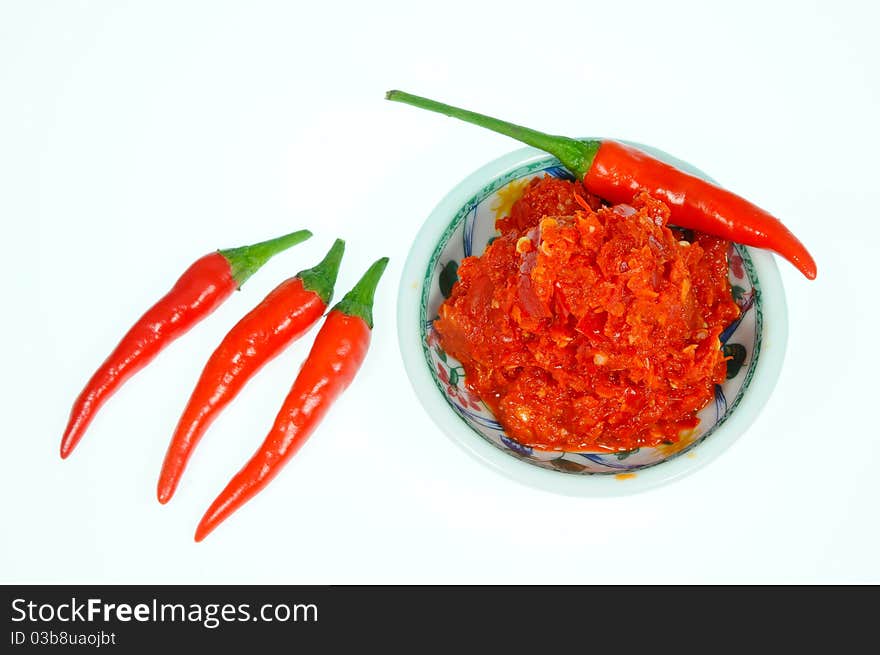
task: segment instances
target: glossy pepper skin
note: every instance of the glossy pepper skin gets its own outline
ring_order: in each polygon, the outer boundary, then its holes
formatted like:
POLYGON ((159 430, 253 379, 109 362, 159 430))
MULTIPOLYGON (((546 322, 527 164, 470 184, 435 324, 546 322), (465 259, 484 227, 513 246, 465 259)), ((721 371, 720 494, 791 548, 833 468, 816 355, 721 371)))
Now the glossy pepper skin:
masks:
POLYGON ((267 437, 254 455, 232 479, 206 512, 196 530, 195 541, 201 541, 223 521, 260 491, 274 478, 314 431, 334 402, 350 384, 365 358, 371 340, 373 299, 376 287, 387 264, 387 258, 382 258, 373 264, 354 288, 329 312, 297 377, 267 437))
POLYGON ((248 380, 292 342, 310 329, 323 315, 330 302, 344 249, 344 242, 337 239, 324 259, 316 266, 282 282, 268 296, 233 327, 210 357, 182 414, 168 449, 158 483, 157 496, 160 503, 166 503, 173 495, 189 459, 202 436, 221 411, 237 396, 248 380))
POLYGON ((554 155, 570 171, 582 180, 589 191, 613 203, 629 203, 641 188, 670 205, 671 221, 678 226, 697 230, 746 245, 772 250, 788 260, 809 279, 815 279, 817 274, 815 261, 802 243, 777 218, 734 193, 679 170, 635 148, 610 140, 578 140, 566 137, 551 135, 400 91, 387 92, 386 98, 450 116, 506 135, 554 155))
POLYGON ((203 256, 192 264, 180 277, 171 290, 152 306, 128 331, 113 351, 93 375, 75 401, 60 446, 61 457, 66 458, 81 439, 97 412, 109 398, 128 379, 147 365, 169 344, 211 313, 269 259, 276 254, 310 237, 310 232, 303 230, 274 239, 249 246, 219 251, 203 256))

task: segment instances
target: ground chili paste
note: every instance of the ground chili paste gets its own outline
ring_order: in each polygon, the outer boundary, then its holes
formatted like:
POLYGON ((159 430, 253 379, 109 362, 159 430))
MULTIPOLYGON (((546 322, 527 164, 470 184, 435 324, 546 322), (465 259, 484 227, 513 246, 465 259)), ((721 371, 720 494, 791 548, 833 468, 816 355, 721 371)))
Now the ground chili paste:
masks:
POLYGON ((439 311, 435 325, 443 348, 463 364, 468 385, 491 409, 510 437, 525 445, 544 450, 624 450, 676 441, 680 433, 697 425, 696 413, 713 398, 713 385, 724 381, 726 368, 718 336, 739 315, 728 280, 727 241, 705 234, 688 235, 667 227, 668 206, 642 192, 630 205, 604 206, 579 183, 544 176, 533 180, 498 225, 501 235, 490 244, 482 256, 465 258, 458 269, 459 279, 439 311))

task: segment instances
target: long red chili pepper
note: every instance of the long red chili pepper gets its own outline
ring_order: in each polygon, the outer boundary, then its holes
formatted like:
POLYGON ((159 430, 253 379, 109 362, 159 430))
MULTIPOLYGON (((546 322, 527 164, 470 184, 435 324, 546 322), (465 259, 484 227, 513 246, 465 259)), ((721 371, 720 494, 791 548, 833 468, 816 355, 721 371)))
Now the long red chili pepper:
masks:
POLYGON ((195 541, 201 541, 220 523, 259 492, 273 479, 313 432, 338 396, 348 387, 363 362, 370 342, 372 326, 372 305, 376 287, 387 264, 388 258, 382 258, 374 263, 356 285, 329 313, 266 439, 249 461, 232 479, 206 512, 196 530, 195 541))
POLYGON ((309 238, 312 234, 307 230, 302 230, 281 237, 249 246, 218 251, 201 257, 184 272, 171 290, 150 308, 128 331, 114 350, 93 375, 74 403, 61 443, 60 452, 62 458, 66 458, 80 440, 98 410, 122 384, 156 357, 160 351, 213 311, 254 273, 274 255, 309 238))
POLYGON ((323 260, 313 268, 302 271, 278 285, 268 296, 233 327, 210 357, 180 419, 168 449, 159 480, 157 494, 160 503, 166 503, 172 497, 189 459, 202 436, 217 416, 238 394, 250 378, 294 340, 310 329, 324 313, 331 299, 344 249, 344 242, 337 239, 323 260))
POLYGON ((564 166, 578 177, 589 191, 613 203, 630 202, 638 190, 643 189, 670 205, 671 221, 678 226, 698 230, 743 244, 773 250, 787 259, 809 279, 815 279, 817 272, 815 261, 800 241, 776 218, 738 195, 668 165, 635 148, 610 140, 581 140, 551 135, 393 89, 386 94, 386 98, 450 116, 506 135, 554 155, 564 166))

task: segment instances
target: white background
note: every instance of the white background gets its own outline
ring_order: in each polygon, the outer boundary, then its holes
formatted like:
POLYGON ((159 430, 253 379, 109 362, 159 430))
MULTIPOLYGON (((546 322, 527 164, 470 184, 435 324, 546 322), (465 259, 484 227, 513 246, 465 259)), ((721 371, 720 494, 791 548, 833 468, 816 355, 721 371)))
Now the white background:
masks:
POLYGON ((2 403, 0 582, 253 583, 578 582, 880 582, 880 431, 877 427, 878 321, 880 52, 874 3, 732 3, 720 10, 701 2, 470 2, 437 3, 145 2, 1 2, 0 7, 0 215, 3 224, 2 403), (813 283, 780 260, 790 313, 789 348, 779 384, 759 420, 723 456, 686 479, 638 496, 598 499, 562 497, 509 482, 467 455, 438 430, 414 396, 400 360, 395 324, 397 286, 409 245, 429 211, 452 186, 480 165, 519 146, 503 137, 382 99, 389 87, 409 90, 557 133, 607 135, 652 144, 694 164, 784 219, 812 250, 821 271, 813 283), (306 337, 265 368, 205 436, 171 504, 156 503, 155 482, 171 431, 206 358, 232 324, 282 279, 316 262, 337 235, 349 243, 337 289, 347 289, 373 259, 387 254, 392 260, 377 296, 374 343, 363 370, 323 425, 271 486, 199 545, 191 541, 195 525, 210 502, 262 440, 310 344, 306 337), (111 399, 67 462, 59 460, 58 445, 73 398, 127 328, 195 258, 216 248, 243 244, 304 226, 316 237, 273 260, 218 311, 167 350, 111 399))

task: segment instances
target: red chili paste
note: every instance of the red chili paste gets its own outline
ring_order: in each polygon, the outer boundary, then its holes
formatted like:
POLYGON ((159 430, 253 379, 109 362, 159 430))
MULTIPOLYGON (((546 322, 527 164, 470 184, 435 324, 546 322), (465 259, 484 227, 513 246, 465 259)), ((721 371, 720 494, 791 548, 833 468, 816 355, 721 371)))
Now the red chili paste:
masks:
POLYGON ((726 366, 718 335, 740 314, 728 284, 727 241, 697 232, 691 242, 667 227, 668 206, 642 192, 630 205, 604 206, 578 183, 548 177, 533 180, 498 225, 502 233, 480 257, 465 258, 458 269, 459 280, 442 306, 435 324, 443 348, 463 364, 468 386, 488 405, 512 439, 541 450, 626 450, 676 441, 682 431, 697 426, 696 413, 712 399, 714 384, 724 381, 726 366))

